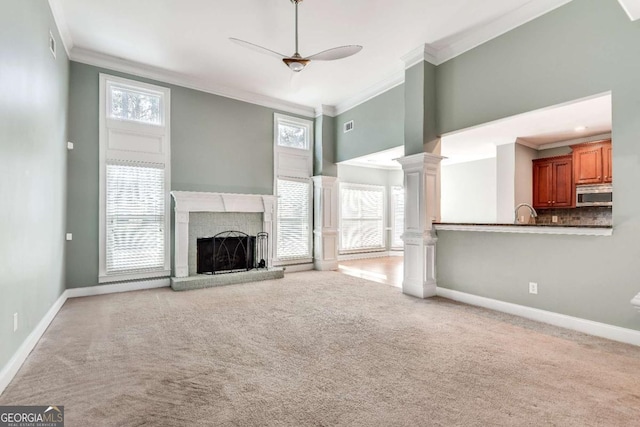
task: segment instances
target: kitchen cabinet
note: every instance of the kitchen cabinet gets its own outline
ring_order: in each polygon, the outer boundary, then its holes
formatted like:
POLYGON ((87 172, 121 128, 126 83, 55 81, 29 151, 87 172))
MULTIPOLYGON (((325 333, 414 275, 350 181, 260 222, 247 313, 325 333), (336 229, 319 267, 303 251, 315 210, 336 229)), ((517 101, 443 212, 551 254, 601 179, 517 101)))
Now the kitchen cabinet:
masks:
POLYGON ((611 142, 603 146, 603 165, 604 183, 612 183, 612 147, 611 142))
POLYGON ((609 140, 570 146, 573 150, 574 174, 574 180, 576 185, 609 183, 612 182, 611 141, 609 140))
POLYGON ((573 155, 560 156, 533 160, 533 207, 537 209, 550 208, 562 208, 575 206, 574 194, 573 171, 573 155))

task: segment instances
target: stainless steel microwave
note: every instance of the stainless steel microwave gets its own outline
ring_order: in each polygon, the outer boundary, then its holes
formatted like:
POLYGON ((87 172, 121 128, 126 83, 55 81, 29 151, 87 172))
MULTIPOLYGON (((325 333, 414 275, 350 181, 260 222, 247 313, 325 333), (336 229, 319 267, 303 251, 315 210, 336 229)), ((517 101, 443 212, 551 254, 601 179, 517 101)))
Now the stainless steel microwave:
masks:
POLYGON ((612 191, 612 184, 601 184, 599 185, 584 185, 576 187, 576 207, 599 206, 612 206, 613 202, 612 191))

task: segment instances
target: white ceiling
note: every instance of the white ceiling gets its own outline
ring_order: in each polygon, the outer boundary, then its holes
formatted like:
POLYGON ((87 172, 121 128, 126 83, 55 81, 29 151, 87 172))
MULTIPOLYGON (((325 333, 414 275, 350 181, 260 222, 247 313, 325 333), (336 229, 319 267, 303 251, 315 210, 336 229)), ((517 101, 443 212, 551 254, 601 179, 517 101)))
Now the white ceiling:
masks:
POLYGON ((610 133, 612 126, 611 94, 604 95, 550 107, 514 116, 442 136, 441 154, 448 158, 442 164, 458 163, 496 156, 496 146, 517 142, 536 149, 550 148, 553 146, 564 145, 594 136, 610 133), (583 130, 575 130, 580 127, 587 127, 583 130))
POLYGON ((203 88, 218 88, 220 93, 239 93, 252 94, 312 108, 322 105, 336 106, 391 77, 401 75, 405 67, 402 56, 426 44, 429 51, 449 55, 463 52, 571 0, 405 0, 401 2, 389 0, 306 0, 300 4, 300 52, 304 57, 332 47, 350 44, 362 44, 365 49, 353 57, 333 62, 314 62, 300 74, 294 74, 278 59, 245 49, 229 41, 229 37, 240 38, 286 54, 293 54, 294 8, 290 0, 90 0, 49 0, 71 58, 86 62, 98 54, 115 62, 133 64, 183 77, 203 88))

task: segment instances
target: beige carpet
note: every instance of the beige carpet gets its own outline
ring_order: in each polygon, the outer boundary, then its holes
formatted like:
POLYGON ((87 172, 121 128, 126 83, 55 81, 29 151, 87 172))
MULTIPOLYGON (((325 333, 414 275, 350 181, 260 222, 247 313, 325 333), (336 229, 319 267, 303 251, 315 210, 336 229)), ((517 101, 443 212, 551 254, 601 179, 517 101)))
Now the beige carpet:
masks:
POLYGON ((191 425, 268 426, 515 426, 640 426, 640 349, 440 299, 421 300, 402 295, 398 289, 333 272, 288 273, 285 279, 178 293, 165 289, 152 290, 68 300, 6 392, 0 398, 0 405, 18 404, 65 405, 66 426, 187 426, 191 425))

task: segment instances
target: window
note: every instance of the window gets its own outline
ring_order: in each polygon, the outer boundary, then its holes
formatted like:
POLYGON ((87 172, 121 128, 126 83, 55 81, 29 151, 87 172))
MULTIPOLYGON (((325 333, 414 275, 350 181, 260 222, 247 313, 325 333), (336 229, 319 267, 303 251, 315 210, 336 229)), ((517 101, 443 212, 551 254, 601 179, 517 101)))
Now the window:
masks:
POLYGON ((274 186, 278 201, 276 208, 275 251, 275 262, 280 265, 311 262, 312 258, 312 180, 313 166, 312 161, 313 125, 311 121, 274 113, 274 167, 275 173, 274 186))
POLYGON ((340 251, 380 250, 385 248, 384 231, 385 189, 381 186, 375 186, 340 183, 340 251))
POLYGON ((391 191, 392 233, 391 242, 391 249, 404 249, 404 243, 401 237, 404 231, 404 188, 399 186, 392 186, 391 191))
POLYGON ((300 119, 277 114, 275 116, 276 138, 276 142, 278 146, 303 150, 308 150, 310 147, 310 143, 311 121, 300 119))
POLYGON ((307 181, 284 179, 277 179, 277 186, 278 201, 277 208, 278 213, 277 230, 277 253, 280 260, 302 259, 311 257, 310 216, 311 184, 307 181))
POLYGON ((160 168, 112 164, 107 164, 106 177, 107 188, 106 217, 107 248, 106 257, 106 274, 161 270, 164 268, 165 226, 165 208, 164 169, 160 168))
POLYGON ((157 125, 162 125, 162 94, 156 92, 139 90, 127 87, 121 85, 109 84, 109 112, 111 118, 150 124, 157 125))
POLYGON ((101 74, 100 79, 100 236, 99 282, 109 282, 170 276, 169 198, 170 178, 170 134, 169 117, 170 93, 169 89, 101 74))

